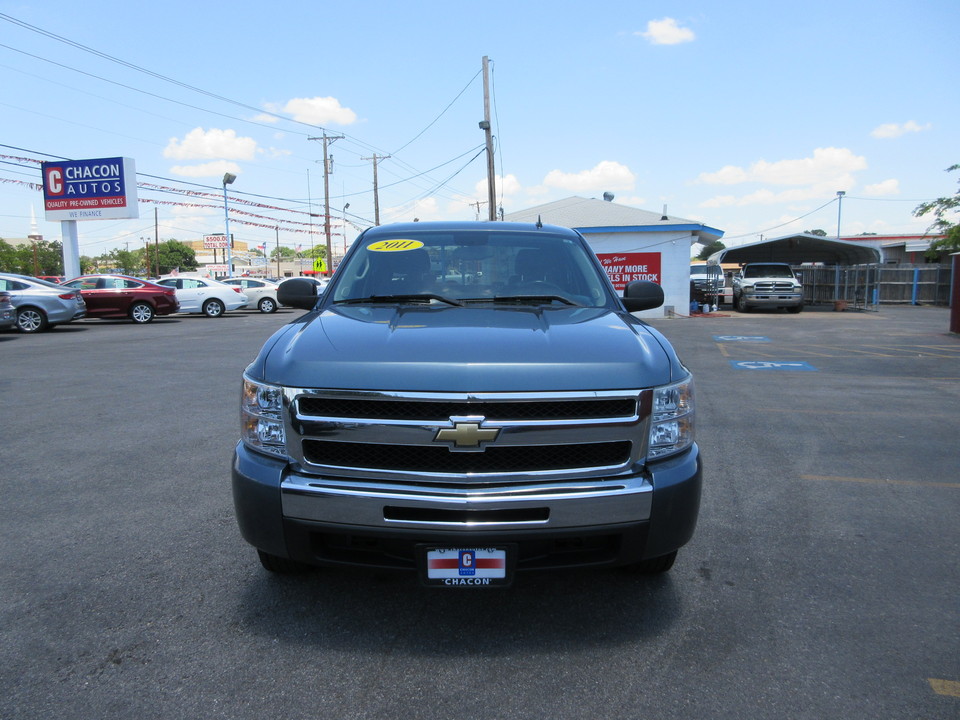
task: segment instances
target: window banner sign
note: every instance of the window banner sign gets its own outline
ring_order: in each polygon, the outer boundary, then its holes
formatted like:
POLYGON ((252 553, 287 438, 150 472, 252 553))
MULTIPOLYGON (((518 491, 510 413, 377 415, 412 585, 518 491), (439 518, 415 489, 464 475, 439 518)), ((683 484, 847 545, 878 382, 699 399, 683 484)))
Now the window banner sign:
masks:
POLYGON ((41 163, 43 182, 45 217, 46 221, 65 221, 111 219, 134 219, 139 217, 135 164, 133 159, 118 157, 97 159, 52 161, 41 163))
POLYGON ((661 284, 661 253, 649 253, 625 252, 623 253, 597 253, 598 258, 616 290, 622 293, 628 283, 638 280, 646 280, 661 284))

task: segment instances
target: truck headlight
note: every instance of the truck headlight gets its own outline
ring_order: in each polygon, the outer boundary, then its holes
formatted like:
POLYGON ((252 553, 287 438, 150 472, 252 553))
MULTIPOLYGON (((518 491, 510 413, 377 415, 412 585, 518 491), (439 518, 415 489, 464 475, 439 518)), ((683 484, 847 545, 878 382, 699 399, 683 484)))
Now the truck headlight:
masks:
POLYGON ((281 387, 255 382, 244 377, 241 400, 241 439, 251 449, 277 456, 286 457, 285 434, 283 419, 283 392, 281 387))
POLYGON ((649 439, 648 459, 659 459, 685 450, 694 443, 695 416, 693 379, 690 377, 684 381, 654 389, 649 439))

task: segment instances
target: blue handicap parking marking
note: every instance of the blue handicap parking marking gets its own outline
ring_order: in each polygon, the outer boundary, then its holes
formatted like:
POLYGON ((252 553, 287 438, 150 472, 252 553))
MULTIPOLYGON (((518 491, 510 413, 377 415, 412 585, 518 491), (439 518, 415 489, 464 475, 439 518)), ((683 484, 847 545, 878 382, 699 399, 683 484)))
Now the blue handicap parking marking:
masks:
POLYGON ((779 361, 754 360, 750 361, 729 361, 734 369, 743 370, 761 370, 784 371, 818 371, 818 369, 806 362, 800 361, 779 361))
POLYGON ((714 336, 714 340, 717 342, 771 342, 769 338, 761 336, 722 335, 714 336))

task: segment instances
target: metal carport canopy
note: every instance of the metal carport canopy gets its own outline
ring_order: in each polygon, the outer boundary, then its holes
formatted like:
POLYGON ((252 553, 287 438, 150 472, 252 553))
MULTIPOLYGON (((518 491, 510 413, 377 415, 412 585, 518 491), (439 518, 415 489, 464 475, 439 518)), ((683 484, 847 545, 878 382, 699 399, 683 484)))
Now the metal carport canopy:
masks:
POLYGON ((783 262, 793 265, 800 265, 804 263, 822 263, 828 265, 856 265, 880 263, 880 252, 871 246, 845 241, 833 240, 820 236, 803 233, 785 236, 778 238, 720 250, 709 257, 708 263, 783 262))

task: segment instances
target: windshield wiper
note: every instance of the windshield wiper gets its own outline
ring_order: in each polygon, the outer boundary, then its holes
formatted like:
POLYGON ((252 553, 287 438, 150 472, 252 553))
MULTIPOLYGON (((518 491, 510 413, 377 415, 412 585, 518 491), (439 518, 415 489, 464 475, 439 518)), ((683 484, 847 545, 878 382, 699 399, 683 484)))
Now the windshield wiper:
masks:
POLYGON ((441 295, 429 293, 411 294, 375 295, 363 298, 350 298, 334 301, 334 304, 380 304, 403 303, 428 302, 435 300, 453 306, 462 306, 462 303, 454 299, 448 298, 441 295))
MULTIPOLYGON (((563 296, 557 295, 515 295, 511 296, 495 296, 492 298, 479 298, 475 301, 483 301, 507 304, 542 304, 555 302, 560 302, 567 305, 576 306, 582 306, 581 304, 563 296)), ((473 298, 467 301, 474 301, 473 298)))

